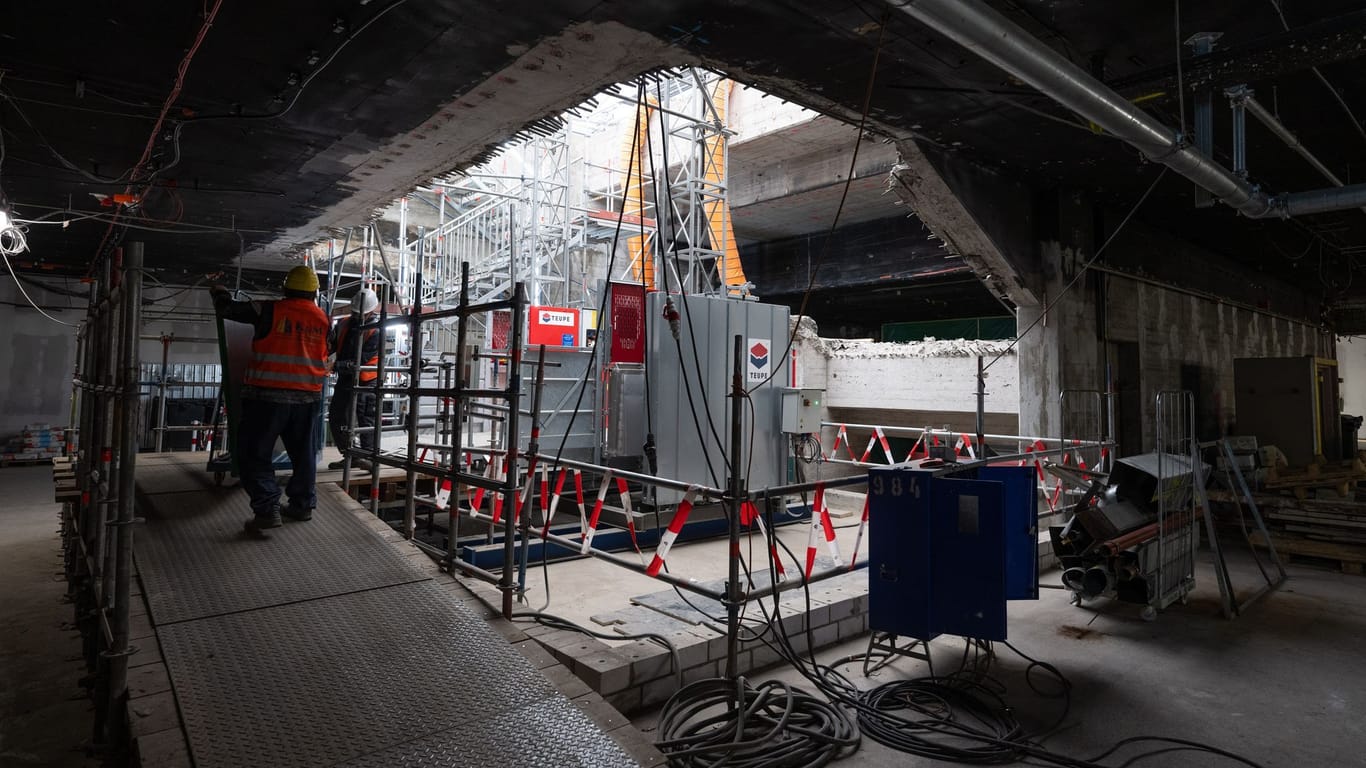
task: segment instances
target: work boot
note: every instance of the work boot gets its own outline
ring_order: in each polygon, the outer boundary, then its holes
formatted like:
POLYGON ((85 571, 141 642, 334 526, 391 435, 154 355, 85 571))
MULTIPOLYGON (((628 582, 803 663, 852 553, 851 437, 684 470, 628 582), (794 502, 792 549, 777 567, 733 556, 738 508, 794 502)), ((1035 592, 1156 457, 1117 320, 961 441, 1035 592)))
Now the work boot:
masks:
POLYGON ((370 471, 373 465, 368 460, 362 459, 354 459, 352 463, 352 470, 370 471))
POLYGON ((344 460, 339 460, 328 463, 328 469, 333 470, 339 470, 344 468, 345 462, 344 460))
POLYGON ((258 514, 244 524, 244 530, 248 535, 260 538, 266 538, 265 530, 283 526, 283 521, 278 507, 270 514, 264 515, 258 514))
POLYGON ((313 511, 311 508, 295 506, 291 504, 285 507, 280 511, 283 517, 296 522, 305 522, 311 520, 313 511))

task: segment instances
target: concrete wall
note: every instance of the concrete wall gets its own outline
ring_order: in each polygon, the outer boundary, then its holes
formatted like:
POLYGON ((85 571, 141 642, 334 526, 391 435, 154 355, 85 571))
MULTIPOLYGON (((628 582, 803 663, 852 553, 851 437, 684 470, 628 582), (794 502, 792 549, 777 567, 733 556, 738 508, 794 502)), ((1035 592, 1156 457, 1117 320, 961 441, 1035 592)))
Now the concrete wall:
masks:
POLYGON ((1341 386, 1344 413, 1354 415, 1366 415, 1366 337, 1356 336, 1337 339, 1336 353, 1339 364, 1339 376, 1343 380, 1341 386))
POLYGON ((761 90, 738 84, 731 93, 727 125, 736 133, 731 143, 737 143, 817 118, 819 114, 793 103, 767 94, 761 90))
MULTIPOLYGON (((76 329, 46 319, 28 305, 11 278, 6 276, 0 283, 0 344, 0 440, 16 434, 28 423, 41 422, 63 427, 69 423, 71 380, 73 372, 76 329)), ((55 318, 74 325, 83 319, 85 302, 81 299, 48 292, 32 286, 26 286, 31 297, 55 318)), ((78 290, 81 286, 73 281, 71 288, 78 290)))
MULTIPOLYGON (((806 320, 796 343, 799 386, 825 389, 824 420, 836 423, 853 423, 911 427, 936 426, 970 433, 975 428, 977 359, 980 354, 987 363, 1002 355, 987 371, 985 412, 987 433, 1017 434, 1020 409, 1018 359, 1008 342, 951 340, 899 343, 819 338, 814 323, 806 320)), ((855 452, 861 451, 870 437, 867 430, 851 429, 847 431, 855 452)), ((833 445, 838 428, 825 428, 822 433, 822 443, 828 453, 833 445)))
MULTIPOLYGON (((1087 274, 1068 294, 1060 294, 1065 272, 1059 269, 1049 284, 1049 295, 1060 296, 1046 309, 1047 316, 1019 342, 1020 359, 1026 361, 1020 372, 1022 431, 1029 434, 1086 436, 1100 429, 1101 414, 1082 397, 1071 400, 1065 413, 1059 400, 1061 390, 1107 390, 1111 384, 1124 389, 1120 399, 1131 399, 1140 435, 1130 452, 1151 450, 1155 443, 1155 398, 1160 391, 1190 389, 1195 393, 1197 431, 1203 440, 1235 432, 1233 364, 1234 358, 1314 355, 1333 357, 1332 338, 1310 323, 1289 319, 1117 275, 1087 274), (1137 372, 1120 370, 1120 347, 1137 345, 1137 372)), ((1040 309, 1020 309, 1019 326, 1022 331, 1039 317, 1040 309)), ((1055 259, 1068 260, 1070 253, 1054 244, 1044 249, 1055 259)))
MULTIPOLYGON (((76 348, 76 327, 63 326, 43 317, 30 307, 9 277, 0 282, 0 340, 0 439, 18 433, 27 423, 42 422, 65 427, 70 420, 71 380, 74 372, 76 348)), ((164 288, 149 285, 144 294, 144 324, 140 335, 154 337, 169 333, 182 338, 216 338, 216 326, 211 322, 212 306, 205 289, 164 288)), ((84 320, 86 300, 26 285, 29 295, 51 315, 74 326, 84 320)), ((216 343, 172 343, 169 363, 218 363, 219 357, 216 343)), ((142 361, 160 363, 162 344, 157 340, 142 340, 139 351, 142 361)), ((70 280, 65 287, 73 291, 85 290, 83 284, 70 280)), ((48 284, 57 285, 55 280, 47 279, 48 284)))

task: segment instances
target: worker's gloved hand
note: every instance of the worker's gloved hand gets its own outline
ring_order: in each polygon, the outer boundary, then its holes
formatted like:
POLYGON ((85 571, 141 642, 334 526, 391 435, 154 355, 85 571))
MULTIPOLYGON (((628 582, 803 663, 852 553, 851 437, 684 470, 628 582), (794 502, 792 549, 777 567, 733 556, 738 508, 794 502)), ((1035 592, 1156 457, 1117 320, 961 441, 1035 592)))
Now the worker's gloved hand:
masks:
POLYGON ((339 374, 354 374, 357 370, 357 365, 355 361, 347 360, 338 360, 335 365, 335 371, 339 374))

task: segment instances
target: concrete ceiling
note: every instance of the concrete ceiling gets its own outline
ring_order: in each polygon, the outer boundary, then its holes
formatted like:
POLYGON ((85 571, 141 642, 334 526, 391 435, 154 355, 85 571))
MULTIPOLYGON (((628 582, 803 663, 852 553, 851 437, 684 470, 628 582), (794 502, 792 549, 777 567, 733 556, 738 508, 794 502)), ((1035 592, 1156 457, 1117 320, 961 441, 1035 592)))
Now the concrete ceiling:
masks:
MULTIPOLYGON (((262 264, 287 265, 291 250, 335 227, 357 223, 422 178, 474 162, 516 131, 582 101, 601 87, 654 68, 700 63, 819 111, 852 120, 861 110, 884 6, 872 0, 831 3, 824 0, 648 0, 631 4, 582 0, 506 0, 497 4, 458 0, 297 0, 286 14, 270 3, 224 3, 188 68, 184 89, 158 134, 150 132, 177 70, 203 24, 204 4, 113 4, 88 9, 56 3, 14 3, 0 38, 0 122, 7 149, 0 180, 9 202, 26 217, 71 210, 105 215, 90 193, 120 192, 149 137, 155 181, 133 185, 144 197, 143 218, 122 219, 145 229, 123 230, 98 217, 31 231, 32 268, 88 269, 100 247, 131 236, 147 240, 152 265, 200 273, 234 264, 240 238, 262 264)), ((1130 206, 1151 176, 1133 149, 1089 131, 1073 117, 951 43, 893 11, 884 34, 867 118, 876 136, 922 141, 1039 189, 1075 188, 1115 206, 1130 206)), ((1332 169, 1358 179, 1366 165, 1366 141, 1307 67, 1315 63, 1353 105, 1366 99, 1366 80, 1359 67, 1366 17, 1354 0, 1309 0, 1286 6, 1287 20, 1302 36, 1288 35, 1268 2, 1183 4, 1182 30, 1223 32, 1219 65, 1187 61, 1190 80, 1215 88, 1249 81, 1332 169)), ((1170 69, 1176 52, 1170 6, 1135 0, 992 0, 1000 10, 1069 57, 1145 101, 1143 107, 1173 126, 1180 123, 1170 69)), ((1188 183, 1170 183, 1154 196, 1143 215, 1216 252, 1272 267, 1316 244, 1325 246, 1331 274, 1366 244, 1366 215, 1351 213, 1294 222, 1244 222, 1224 210, 1195 210, 1188 183)), ((1249 129, 1253 179, 1277 192, 1322 185, 1302 162, 1265 133, 1249 129)), ((827 198, 774 205, 775 230, 799 227, 827 198)), ((860 210, 875 191, 870 175, 856 185, 860 210)), ((1319 275, 1306 275, 1306 288, 1318 290, 1319 275)), ((1216 131, 1227 133, 1222 107, 1216 131)))

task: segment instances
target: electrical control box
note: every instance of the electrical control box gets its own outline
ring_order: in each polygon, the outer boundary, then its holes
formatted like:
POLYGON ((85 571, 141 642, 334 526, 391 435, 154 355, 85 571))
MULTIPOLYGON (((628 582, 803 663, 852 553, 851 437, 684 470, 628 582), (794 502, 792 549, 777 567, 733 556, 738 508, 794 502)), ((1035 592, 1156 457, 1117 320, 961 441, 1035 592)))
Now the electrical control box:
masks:
POLYGON ((784 389, 782 396, 782 409, 781 418, 782 432, 790 434, 801 434, 816 433, 820 431, 824 390, 804 388, 802 389, 784 389))

